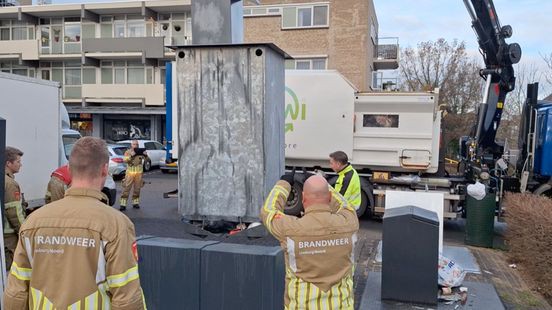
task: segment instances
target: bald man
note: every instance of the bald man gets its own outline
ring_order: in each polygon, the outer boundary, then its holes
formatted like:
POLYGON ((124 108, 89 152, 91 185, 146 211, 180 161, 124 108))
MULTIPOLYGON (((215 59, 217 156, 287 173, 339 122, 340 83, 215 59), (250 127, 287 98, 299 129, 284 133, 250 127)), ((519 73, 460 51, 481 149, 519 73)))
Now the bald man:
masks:
POLYGON ((294 177, 286 174, 278 181, 267 198, 261 211, 261 218, 270 233, 279 240, 285 253, 286 269, 286 287, 284 299, 285 309, 354 309, 353 275, 354 257, 354 246, 359 225, 355 210, 348 203, 344 197, 332 188, 322 176, 317 175, 309 177, 304 185, 302 200, 305 211, 304 217, 299 218, 284 214, 284 209, 294 177))

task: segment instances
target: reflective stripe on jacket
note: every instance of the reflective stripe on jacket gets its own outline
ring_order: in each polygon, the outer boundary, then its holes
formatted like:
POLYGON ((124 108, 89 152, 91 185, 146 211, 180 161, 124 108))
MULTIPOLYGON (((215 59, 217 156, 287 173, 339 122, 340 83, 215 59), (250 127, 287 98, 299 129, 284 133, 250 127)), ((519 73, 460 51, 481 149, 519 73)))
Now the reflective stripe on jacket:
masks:
POLYGON ((361 190, 360 179, 356 170, 352 166, 350 163, 345 168, 338 172, 338 178, 334 187, 339 193, 345 197, 351 206, 356 210, 360 207, 361 201, 361 190))
POLYGON ((144 297, 141 289, 135 251, 133 247, 135 240, 134 226, 127 217, 102 203, 105 195, 98 191, 90 189, 69 188, 64 198, 34 212, 21 227, 20 237, 4 294, 4 310, 17 309, 90 309, 98 310, 113 309, 145 309, 144 297))
POLYGON ((284 300, 286 309, 354 309, 353 279, 354 265, 354 248, 359 225, 355 210, 348 203, 335 189, 329 187, 332 195, 332 199, 329 205, 312 205, 305 210, 305 215, 301 218, 285 215, 283 211, 290 191, 290 185, 284 181, 279 181, 271 191, 261 210, 261 218, 268 231, 278 239, 285 253, 286 269, 286 284, 284 300))
POLYGON ((126 173, 129 174, 143 173, 143 165, 145 158, 143 155, 139 155, 131 156, 130 150, 126 150, 124 154, 124 162, 127 163, 127 168, 126 173))

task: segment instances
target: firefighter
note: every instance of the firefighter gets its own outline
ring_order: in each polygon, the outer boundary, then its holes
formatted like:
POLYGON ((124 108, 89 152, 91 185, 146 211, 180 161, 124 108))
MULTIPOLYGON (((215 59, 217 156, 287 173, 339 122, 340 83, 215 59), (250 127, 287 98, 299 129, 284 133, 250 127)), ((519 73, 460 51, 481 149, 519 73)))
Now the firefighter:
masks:
POLYGON ((21 227, 20 236, 4 294, 3 310, 26 309, 145 309, 144 299, 139 278, 134 226, 126 216, 104 204, 101 200, 107 197, 100 191, 108 174, 108 164, 109 156, 104 140, 92 137, 85 137, 78 140, 75 144, 70 157, 69 165, 72 176, 72 185, 66 192, 65 197, 33 212, 21 227))
POLYGON ((358 210, 361 204, 361 188, 360 179, 357 172, 349 162, 347 154, 341 151, 337 151, 330 154, 330 168, 339 175, 334 185, 332 184, 337 191, 346 198, 350 205, 356 210, 358 210))
POLYGON ((54 201, 61 200, 64 196, 66 191, 70 185, 72 180, 71 181, 71 176, 68 165, 63 165, 65 166, 60 167, 54 171, 51 175, 50 181, 47 186, 47 190, 45 198, 45 203, 48 204, 54 201))
POLYGON ((25 219, 25 203, 19 186, 14 178, 14 174, 18 173, 22 167, 21 158, 23 156, 23 152, 13 147, 8 146, 5 151, 5 174, 4 197, 4 204, 5 212, 3 228, 6 260, 6 270, 9 270, 11 265, 18 240, 18 236, 21 226, 25 219))
POLYGON ((284 298, 285 309, 354 309, 353 279, 354 249, 359 223, 355 211, 339 193, 328 184, 324 177, 317 175, 309 177, 304 184, 302 199, 305 212, 304 217, 298 218, 284 214, 284 209, 293 181, 293 175, 286 174, 277 183, 270 193, 261 210, 261 219, 270 233, 279 240, 285 254, 286 270, 286 286, 284 298))
POLYGON ((140 191, 144 184, 142 179, 143 175, 143 164, 146 159, 147 153, 144 151, 143 155, 137 155, 135 151, 138 147, 138 140, 132 140, 131 144, 131 148, 124 153, 124 160, 127 164, 127 168, 123 182, 123 191, 120 200, 120 210, 122 211, 126 210, 127 202, 131 188, 133 188, 132 204, 134 208, 138 209, 140 201, 140 191))

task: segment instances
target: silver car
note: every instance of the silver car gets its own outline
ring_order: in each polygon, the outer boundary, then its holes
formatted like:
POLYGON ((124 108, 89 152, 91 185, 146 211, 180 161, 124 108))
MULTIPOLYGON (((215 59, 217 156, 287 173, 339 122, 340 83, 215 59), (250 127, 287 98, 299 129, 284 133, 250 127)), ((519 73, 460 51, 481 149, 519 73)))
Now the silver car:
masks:
POLYGON ((123 177, 127 169, 127 165, 124 161, 124 153, 129 148, 123 145, 113 144, 109 144, 108 149, 110 154, 109 167, 109 173, 116 177, 123 177))

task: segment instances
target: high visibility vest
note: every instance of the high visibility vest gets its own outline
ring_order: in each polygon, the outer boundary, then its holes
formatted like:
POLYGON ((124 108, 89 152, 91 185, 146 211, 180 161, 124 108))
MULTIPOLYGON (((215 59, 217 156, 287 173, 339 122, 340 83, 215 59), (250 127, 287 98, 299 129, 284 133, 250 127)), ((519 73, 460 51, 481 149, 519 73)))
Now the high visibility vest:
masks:
POLYGON ((345 168, 338 172, 338 178, 334 187, 336 191, 343 195, 348 202, 352 206, 357 210, 359 209, 361 202, 361 190, 360 179, 356 170, 352 166, 350 163, 345 168))

